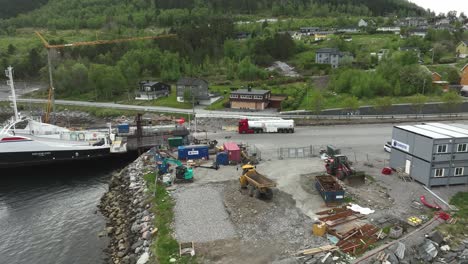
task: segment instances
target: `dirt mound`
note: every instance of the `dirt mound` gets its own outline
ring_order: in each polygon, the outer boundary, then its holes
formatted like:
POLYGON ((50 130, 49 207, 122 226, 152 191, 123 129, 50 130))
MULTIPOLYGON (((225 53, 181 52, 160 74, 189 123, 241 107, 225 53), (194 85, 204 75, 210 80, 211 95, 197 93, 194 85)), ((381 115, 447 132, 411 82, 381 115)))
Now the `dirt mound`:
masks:
POLYGON ((228 181, 226 185, 224 193, 224 202, 227 210, 241 240, 261 245, 267 242, 274 244, 275 252, 279 255, 284 255, 296 252, 302 248, 307 248, 315 245, 320 244, 321 238, 314 237, 311 233, 312 220, 302 213, 296 206, 296 202, 290 195, 275 189, 272 200, 261 200, 249 196, 246 190, 240 190, 239 185, 237 181, 228 181))

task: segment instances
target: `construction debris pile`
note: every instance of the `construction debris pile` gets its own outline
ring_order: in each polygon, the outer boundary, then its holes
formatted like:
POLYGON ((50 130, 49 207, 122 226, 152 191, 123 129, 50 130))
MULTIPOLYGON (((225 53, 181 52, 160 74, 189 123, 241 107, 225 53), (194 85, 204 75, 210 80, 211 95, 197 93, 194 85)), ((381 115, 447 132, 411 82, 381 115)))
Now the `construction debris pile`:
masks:
POLYGON ((437 231, 432 231, 423 238, 419 238, 420 242, 410 246, 407 246, 406 241, 398 241, 390 245, 390 246, 374 255, 370 259, 374 261, 373 263, 392 263, 390 264, 399 263, 439 263, 460 264, 464 264, 468 263, 468 239, 466 239, 457 245, 452 247, 447 244, 450 243, 450 237, 444 237, 437 231))
POLYGON ((319 218, 319 220, 325 223, 328 234, 339 239, 336 245, 341 251, 354 256, 359 255, 366 251, 371 245, 377 242, 379 238, 383 238, 381 229, 373 225, 356 221, 365 217, 365 215, 348 208, 346 205, 342 207, 336 208, 329 210, 318 212, 317 215, 325 215, 319 218), (342 227, 348 223, 352 224, 350 228, 342 227))

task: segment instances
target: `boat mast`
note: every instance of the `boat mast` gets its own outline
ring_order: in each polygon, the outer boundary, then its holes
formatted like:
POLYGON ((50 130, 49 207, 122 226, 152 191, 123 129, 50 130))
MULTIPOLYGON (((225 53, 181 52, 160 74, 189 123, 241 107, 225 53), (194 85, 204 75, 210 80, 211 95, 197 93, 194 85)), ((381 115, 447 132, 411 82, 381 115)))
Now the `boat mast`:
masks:
POLYGON ((13 104, 12 106, 14 110, 14 120, 15 122, 19 120, 19 116, 17 106, 15 90, 14 86, 13 75, 13 69, 10 65, 5 72, 6 76, 9 80, 7 80, 7 85, 9 85, 11 89, 11 93, 10 100, 11 100, 13 104))

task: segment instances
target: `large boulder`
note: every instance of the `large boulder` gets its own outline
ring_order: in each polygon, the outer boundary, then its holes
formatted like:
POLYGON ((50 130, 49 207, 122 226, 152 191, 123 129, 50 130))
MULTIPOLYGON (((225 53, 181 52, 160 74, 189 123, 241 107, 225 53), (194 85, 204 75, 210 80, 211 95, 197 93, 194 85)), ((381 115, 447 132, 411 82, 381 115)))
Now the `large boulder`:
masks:
POLYGON ((137 262, 137 264, 146 264, 149 260, 149 253, 146 252, 142 254, 139 258, 137 262))
POLYGON ((431 240, 428 239, 427 238, 423 244, 419 246, 418 251, 418 253, 422 260, 423 260, 427 263, 433 260, 438 254, 437 244, 431 240))

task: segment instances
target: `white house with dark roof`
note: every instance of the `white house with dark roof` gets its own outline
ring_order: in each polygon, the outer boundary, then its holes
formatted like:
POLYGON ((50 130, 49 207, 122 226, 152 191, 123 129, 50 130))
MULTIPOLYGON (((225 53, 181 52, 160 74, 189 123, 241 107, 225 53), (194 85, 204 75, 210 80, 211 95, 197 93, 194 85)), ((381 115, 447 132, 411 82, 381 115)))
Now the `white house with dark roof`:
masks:
POLYGON ((171 86, 168 84, 157 82, 146 80, 148 81, 140 81, 139 84, 139 88, 136 92, 135 100, 153 100, 162 97, 168 97, 171 92, 171 86))
POLYGON ((315 62, 318 64, 329 64, 334 68, 338 68, 342 59, 345 57, 349 57, 353 58, 352 54, 345 52, 340 52, 338 49, 334 48, 321 48, 316 51, 316 57, 315 62))
POLYGON ((367 27, 368 25, 368 21, 367 23, 364 19, 360 19, 358 23, 358 27, 361 27, 359 28, 363 27, 367 27))
POLYGON ((457 45, 456 49, 456 53, 459 58, 464 58, 468 57, 468 41, 462 41, 457 45))

